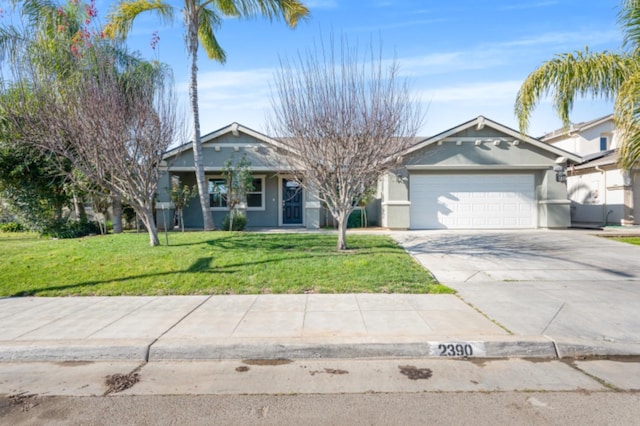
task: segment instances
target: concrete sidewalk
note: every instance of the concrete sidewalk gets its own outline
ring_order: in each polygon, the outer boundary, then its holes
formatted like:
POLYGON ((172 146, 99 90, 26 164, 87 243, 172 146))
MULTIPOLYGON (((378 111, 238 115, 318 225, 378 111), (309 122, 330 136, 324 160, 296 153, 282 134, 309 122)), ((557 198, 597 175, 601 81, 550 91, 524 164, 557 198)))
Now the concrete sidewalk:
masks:
POLYGON ((306 295, 167 296, 153 297, 0 298, 0 361, 140 360, 144 361, 189 359, 296 358, 410 357, 466 355, 484 357, 538 357, 553 358, 558 356, 556 342, 543 336, 519 336, 510 334, 454 295, 358 294, 312 294, 306 295))

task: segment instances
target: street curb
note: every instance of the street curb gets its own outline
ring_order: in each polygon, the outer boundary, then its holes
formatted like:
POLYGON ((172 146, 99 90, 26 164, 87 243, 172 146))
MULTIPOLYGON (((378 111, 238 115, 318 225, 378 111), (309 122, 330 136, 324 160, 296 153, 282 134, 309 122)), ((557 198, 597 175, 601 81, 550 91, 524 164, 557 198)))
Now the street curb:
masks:
POLYGON ((64 340, 62 341, 35 341, 13 342, 0 342, 0 362, 60 362, 83 361, 118 361, 123 360, 144 362, 147 357, 149 346, 153 340, 104 340, 89 342, 85 340, 77 341, 64 340))
POLYGON ((421 341, 408 341, 404 339, 369 340, 354 341, 350 339, 317 339, 313 340, 253 338, 238 342, 231 342, 227 339, 161 339, 155 342, 151 340, 103 340, 91 341, 83 340, 0 342, 0 362, 62 362, 85 361, 147 361, 257 359, 313 359, 404 358, 531 358, 551 359, 618 356, 640 356, 640 344, 627 344, 563 338, 555 339, 549 336, 496 336, 463 338, 447 336, 433 336, 421 341), (482 349, 471 356, 443 355, 436 348, 441 345, 469 345, 482 349))
POLYGON ((602 341, 587 341, 578 339, 564 338, 558 338, 553 340, 555 340, 559 358, 594 357, 619 356, 640 356, 640 344, 610 342, 602 341))
POLYGON ((182 340, 160 341, 151 346, 148 361, 193 360, 256 359, 273 359, 280 358, 303 359, 334 358, 380 358, 389 357, 428 358, 449 357, 437 355, 432 348, 443 342, 450 344, 472 344, 483 347, 484 351, 481 355, 469 356, 465 358, 505 358, 510 357, 533 358, 556 358, 556 352, 553 342, 546 338, 483 341, 475 338, 467 340, 458 338, 445 340, 433 340, 417 342, 357 342, 353 343, 280 341, 244 343, 200 342, 182 340))

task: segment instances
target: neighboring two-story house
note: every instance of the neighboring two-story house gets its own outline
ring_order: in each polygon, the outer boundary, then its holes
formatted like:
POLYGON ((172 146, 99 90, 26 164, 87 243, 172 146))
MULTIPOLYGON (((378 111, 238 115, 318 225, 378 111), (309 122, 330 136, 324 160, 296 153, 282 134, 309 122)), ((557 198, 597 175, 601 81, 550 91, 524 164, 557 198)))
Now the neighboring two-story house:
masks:
POLYGON ((551 145, 577 154, 582 157, 582 163, 568 167, 567 185, 569 197, 571 201, 571 219, 574 226, 632 225, 640 223, 640 214, 633 210, 640 210, 640 170, 636 168, 630 171, 624 171, 617 166, 617 150, 619 143, 613 115, 608 115, 591 121, 573 124, 567 128, 560 129, 542 136, 541 140, 551 145))

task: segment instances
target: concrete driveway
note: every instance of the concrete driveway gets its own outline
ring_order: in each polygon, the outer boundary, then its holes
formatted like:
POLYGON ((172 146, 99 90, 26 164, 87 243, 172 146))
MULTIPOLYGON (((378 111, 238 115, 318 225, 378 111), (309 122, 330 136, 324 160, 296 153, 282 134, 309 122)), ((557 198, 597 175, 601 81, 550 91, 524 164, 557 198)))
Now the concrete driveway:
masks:
POLYGON ((560 341, 575 341, 577 347, 582 344, 625 345, 640 345, 640 247, 626 244, 593 235, 585 231, 571 230, 556 231, 537 230, 533 231, 409 231, 395 234, 394 238, 400 243, 441 282, 457 290, 460 297, 516 335, 544 335, 560 341))

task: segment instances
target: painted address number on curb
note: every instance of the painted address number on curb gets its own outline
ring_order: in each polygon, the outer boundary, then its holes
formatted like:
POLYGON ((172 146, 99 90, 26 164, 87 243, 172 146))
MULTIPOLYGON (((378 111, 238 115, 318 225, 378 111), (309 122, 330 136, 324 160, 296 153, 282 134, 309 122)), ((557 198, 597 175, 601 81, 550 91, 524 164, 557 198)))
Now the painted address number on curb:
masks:
POLYGON ((486 351, 484 342, 429 342, 429 356, 442 357, 482 357, 486 356, 486 351))

